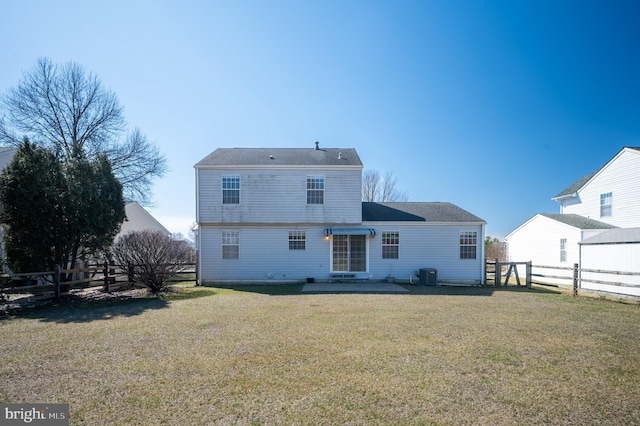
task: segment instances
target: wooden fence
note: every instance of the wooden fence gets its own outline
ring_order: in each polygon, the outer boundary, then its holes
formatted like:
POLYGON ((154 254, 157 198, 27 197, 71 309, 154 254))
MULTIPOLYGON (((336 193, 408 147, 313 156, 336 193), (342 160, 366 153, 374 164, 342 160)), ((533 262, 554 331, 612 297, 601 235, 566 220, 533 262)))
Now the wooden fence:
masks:
POLYGON ((485 273, 485 283, 500 286, 506 286, 515 281, 516 285, 520 285, 518 267, 520 265, 524 265, 526 278, 525 285, 530 288, 532 284, 569 289, 576 295, 579 289, 589 291, 597 291, 629 295, 636 295, 640 290, 640 272, 617 271, 582 268, 576 263, 567 267, 543 265, 534 265, 530 262, 503 262, 496 260, 486 260, 485 273), (632 282, 615 277, 635 277, 636 282, 632 282))
MULTIPOLYGON (((100 265, 71 269, 62 269, 58 266, 55 270, 49 271, 3 275, 2 279, 6 284, 0 288, 0 293, 7 295, 29 295, 29 302, 35 302, 53 299, 58 301, 62 295, 69 294, 70 290, 75 289, 101 288, 106 292, 131 286, 135 283, 130 282, 126 272, 112 262, 100 265), (73 278, 70 280, 62 280, 64 276, 73 278), (20 282, 25 283, 21 286, 20 282)), ((195 264, 185 264, 188 268, 181 274, 195 274, 195 264)), ((171 278, 170 282, 191 281, 196 279, 188 279, 183 276, 171 278)))

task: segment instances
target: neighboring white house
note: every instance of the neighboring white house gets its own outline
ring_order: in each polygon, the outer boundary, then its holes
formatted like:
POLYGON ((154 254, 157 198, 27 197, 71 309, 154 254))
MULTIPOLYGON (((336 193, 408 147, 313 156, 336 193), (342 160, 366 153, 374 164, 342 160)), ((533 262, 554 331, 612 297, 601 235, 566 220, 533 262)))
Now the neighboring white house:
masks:
POLYGON ((640 228, 619 228, 606 231, 580 242, 580 262, 586 269, 595 270, 622 271, 639 275, 617 274, 613 277, 606 274, 597 273, 585 271, 581 272, 581 285, 583 289, 619 293, 636 296, 640 296, 640 233, 640 228), (615 281, 618 285, 605 284, 603 281, 615 281))
MULTIPOLYGON (((609 229, 616 228, 615 226, 574 214, 537 214, 507 236, 506 237, 509 260, 514 261, 531 261, 536 266, 570 267, 579 262, 579 248, 578 243, 584 239, 609 229)), ((544 275, 550 275, 571 276, 571 272, 562 273, 557 270, 548 268, 536 268, 536 273, 544 275)), ((559 283, 564 280, 547 278, 548 283, 559 283)), ((521 275, 524 276, 524 272, 521 267, 521 275)))
POLYGON ((159 231, 164 233, 167 235, 172 235, 161 223, 146 210, 136 202, 132 201, 125 204, 125 212, 126 216, 125 220, 122 224, 119 232, 114 239, 115 242, 120 237, 130 232, 137 231, 159 231))
POLYGON ((466 282, 478 284, 483 282, 485 221, 450 203, 365 203, 361 202, 362 164, 355 149, 320 148, 317 143, 315 148, 222 148, 216 150, 195 165, 196 181, 196 210, 199 275, 203 284, 228 281, 239 282, 298 282, 307 279, 326 281, 346 276, 361 279, 383 280, 392 277, 398 281, 418 280, 416 275, 421 268, 435 268, 440 282, 466 282))
MULTIPOLYGON (((560 203, 560 214, 538 214, 513 231, 505 237, 508 247, 509 261, 531 261, 535 265, 570 267, 577 262, 584 269, 633 272, 637 266, 637 260, 627 256, 617 256, 615 260, 608 254, 613 252, 613 243, 600 241, 597 249, 599 256, 581 256, 581 246, 583 251, 594 252, 593 248, 584 249, 600 234, 613 232, 615 228, 631 228, 640 227, 640 148, 625 147, 600 169, 579 179, 552 199, 560 203)), ((621 282, 615 275, 601 276, 599 280, 621 282)), ((617 292, 629 294, 629 288, 616 287, 617 292)), ((588 288, 591 284, 583 283, 582 288, 588 288)), ((629 248, 615 247, 616 251, 629 248)))
POLYGON ((615 156, 595 173, 585 176, 557 195, 552 199, 560 204, 560 213, 565 214, 571 213, 598 220, 623 228, 640 227, 640 148, 625 147, 615 156))

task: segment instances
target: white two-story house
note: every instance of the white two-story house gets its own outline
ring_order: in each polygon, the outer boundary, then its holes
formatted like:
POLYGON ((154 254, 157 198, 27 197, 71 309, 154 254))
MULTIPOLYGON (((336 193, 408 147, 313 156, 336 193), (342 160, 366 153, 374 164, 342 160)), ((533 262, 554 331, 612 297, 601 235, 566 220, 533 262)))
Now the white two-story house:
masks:
MULTIPOLYGON (((640 148, 625 147, 597 171, 579 179, 552 199, 560 204, 560 214, 537 214, 505 237, 508 245, 509 259, 513 261, 532 261, 534 265, 557 266, 571 266, 578 263, 582 268, 612 271, 640 272, 639 252, 640 245, 640 153, 640 148)), ((582 286, 605 291, 614 291, 610 286, 598 286, 588 283, 582 286)), ((615 281, 626 281, 619 277, 615 281)))
POLYGON ((344 278, 379 280, 417 281, 420 268, 436 269, 439 281, 482 283, 484 259, 484 220, 450 203, 365 203, 361 202, 362 162, 354 148, 322 148, 316 143, 315 148, 219 148, 196 164, 196 215, 200 281, 204 284, 226 282, 233 283, 327 281, 344 278))

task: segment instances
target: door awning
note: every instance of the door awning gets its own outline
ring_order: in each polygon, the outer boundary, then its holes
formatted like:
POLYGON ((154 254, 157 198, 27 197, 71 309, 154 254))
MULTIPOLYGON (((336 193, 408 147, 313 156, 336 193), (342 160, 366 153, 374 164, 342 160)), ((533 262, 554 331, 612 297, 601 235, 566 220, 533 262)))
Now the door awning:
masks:
POLYGON ((367 235, 374 236, 377 234, 373 228, 325 228, 325 236, 334 235, 367 235))

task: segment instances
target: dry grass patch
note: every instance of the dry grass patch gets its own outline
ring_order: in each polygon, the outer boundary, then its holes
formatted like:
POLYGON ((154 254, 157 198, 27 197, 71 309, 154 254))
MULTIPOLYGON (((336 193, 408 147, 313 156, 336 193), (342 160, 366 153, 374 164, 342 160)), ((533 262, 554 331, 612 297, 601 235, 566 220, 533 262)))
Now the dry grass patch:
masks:
POLYGON ((42 309, 0 322, 0 337, 5 344, 0 359, 0 400, 10 402, 70 402, 73 424, 492 424, 640 424, 640 333, 639 306, 541 293, 484 289, 458 289, 453 294, 407 295, 291 295, 281 288, 278 295, 200 288, 162 298, 141 299, 117 304, 42 309))

